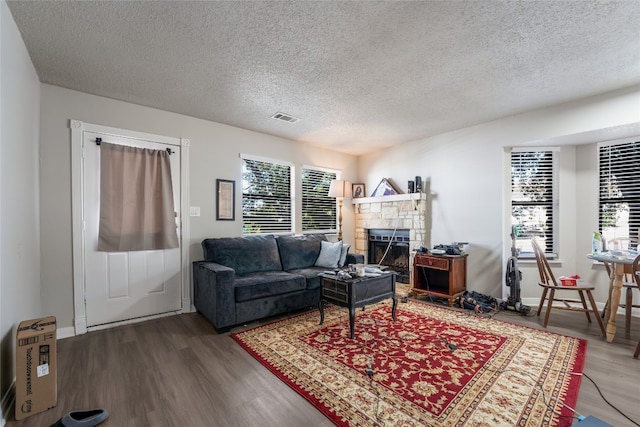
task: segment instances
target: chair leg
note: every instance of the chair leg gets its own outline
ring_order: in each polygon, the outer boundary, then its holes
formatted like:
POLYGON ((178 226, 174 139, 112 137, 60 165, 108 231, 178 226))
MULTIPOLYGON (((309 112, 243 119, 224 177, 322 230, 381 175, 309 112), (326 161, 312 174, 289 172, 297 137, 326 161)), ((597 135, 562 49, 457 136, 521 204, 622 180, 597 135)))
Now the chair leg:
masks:
POLYGON ((601 318, 604 319, 605 319, 607 310, 609 306, 609 299, 607 299, 607 300, 604 307, 602 311, 601 318))
POLYGON ((548 290, 548 288, 543 288, 543 293, 541 297, 536 316, 540 316, 547 294, 548 290))
POLYGON ((640 341, 639 341, 635 352, 633 357, 636 359, 638 359, 640 356, 640 341))
POLYGON ((606 333, 603 321, 602 320, 599 315, 597 307, 594 299, 590 290, 587 290, 587 295, 590 303, 593 310, 593 312, 601 330, 603 337, 606 337, 606 333))
POLYGON ((628 287, 626 291, 626 295, 625 318, 625 327, 626 333, 630 333, 631 329, 631 316, 633 304, 633 297, 632 288, 628 287))
MULTIPOLYGON (((580 290, 578 291, 583 308, 587 318, 588 322, 591 323, 590 314, 589 315, 590 310, 587 305, 585 300, 584 293, 585 291, 580 290)), ((599 314, 597 310, 595 312, 597 317, 599 318, 599 314)), ((587 292, 590 296, 590 291, 586 291, 587 292)))
MULTIPOLYGON (((555 289, 551 289, 549 297, 547 301, 547 307, 545 315, 544 326, 546 329, 547 327, 553 302, 555 293, 555 289)), ((549 288, 545 288, 545 294, 548 289, 549 288)))

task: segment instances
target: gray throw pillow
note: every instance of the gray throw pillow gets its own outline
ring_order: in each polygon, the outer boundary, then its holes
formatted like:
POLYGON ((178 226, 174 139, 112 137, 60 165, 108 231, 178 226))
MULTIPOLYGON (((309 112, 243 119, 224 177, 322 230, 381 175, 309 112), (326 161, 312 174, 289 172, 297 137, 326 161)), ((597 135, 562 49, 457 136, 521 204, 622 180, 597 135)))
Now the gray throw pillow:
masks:
POLYGON ((348 252, 349 248, 350 248, 350 244, 345 244, 343 243, 341 251, 340 258, 338 266, 340 267, 344 267, 345 265, 348 252))
POLYGON ((343 246, 342 241, 340 241, 333 243, 326 241, 322 241, 320 253, 315 263, 315 266, 326 268, 337 268, 340 260, 341 252, 343 246))

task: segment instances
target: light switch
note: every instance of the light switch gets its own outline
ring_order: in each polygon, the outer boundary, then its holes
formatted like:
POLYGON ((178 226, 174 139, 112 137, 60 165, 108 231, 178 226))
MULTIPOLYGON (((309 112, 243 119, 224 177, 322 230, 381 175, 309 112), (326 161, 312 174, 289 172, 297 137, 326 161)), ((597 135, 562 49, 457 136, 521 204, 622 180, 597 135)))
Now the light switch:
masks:
POLYGON ((190 209, 190 216, 195 217, 199 217, 200 215, 200 207, 196 206, 191 206, 190 209))

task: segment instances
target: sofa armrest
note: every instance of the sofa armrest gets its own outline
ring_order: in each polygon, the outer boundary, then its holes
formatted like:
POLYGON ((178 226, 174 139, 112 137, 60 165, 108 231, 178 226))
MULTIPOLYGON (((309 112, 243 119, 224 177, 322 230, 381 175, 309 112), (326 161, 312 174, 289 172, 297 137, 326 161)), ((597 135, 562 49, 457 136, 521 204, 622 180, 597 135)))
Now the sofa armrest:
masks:
POLYGON ((202 314, 213 324, 216 329, 222 329, 235 325, 236 320, 234 291, 235 271, 231 268, 215 263, 203 261, 195 261, 193 265, 194 301, 194 305, 198 311, 202 314))
POLYGON ((364 264, 364 254, 348 253, 346 258, 345 265, 354 264, 364 264))

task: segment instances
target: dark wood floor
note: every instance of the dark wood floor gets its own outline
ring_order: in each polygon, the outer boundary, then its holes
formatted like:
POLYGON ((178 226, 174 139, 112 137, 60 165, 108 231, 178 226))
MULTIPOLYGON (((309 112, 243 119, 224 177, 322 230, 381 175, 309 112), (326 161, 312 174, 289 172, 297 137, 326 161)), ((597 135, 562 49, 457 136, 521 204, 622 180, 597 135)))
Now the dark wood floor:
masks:
MULTIPOLYGON (((228 333, 218 335, 205 318, 196 312, 110 329, 58 341, 58 404, 55 408, 20 421, 8 420, 7 427, 49 426, 70 410, 106 407, 111 416, 100 426, 134 427, 159 426, 201 427, 210 426, 333 426, 326 418, 310 404, 278 379, 233 341, 228 333)), ((640 318, 633 318, 632 335, 626 334, 622 325, 613 343, 607 343, 600 335, 597 324, 589 325, 581 314, 560 311, 552 313, 549 331, 588 339, 585 373, 595 381, 606 399, 640 424, 640 361, 631 356, 640 337, 640 318)), ((634 425, 605 402, 592 382, 583 377, 576 410, 583 415, 593 415, 614 426, 621 427, 634 425)), ((514 312, 499 312, 494 318, 541 329, 541 321, 535 316, 526 317, 514 312)))

